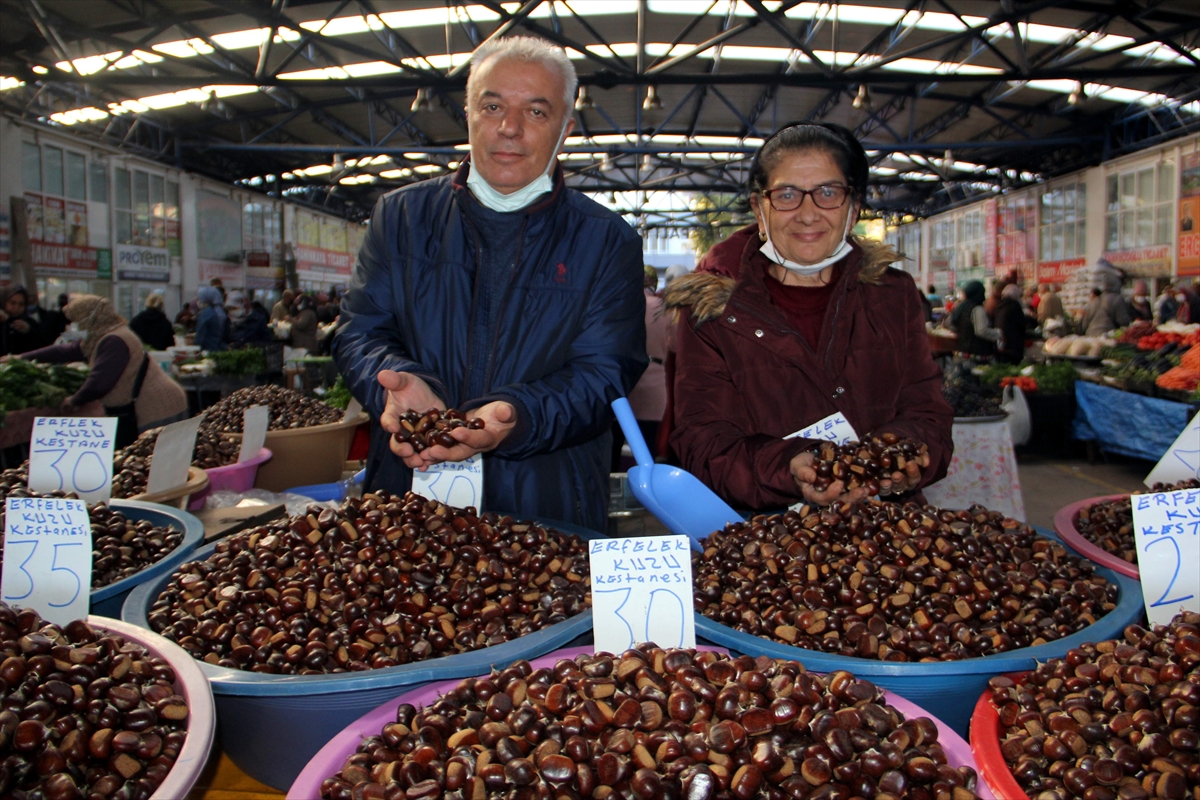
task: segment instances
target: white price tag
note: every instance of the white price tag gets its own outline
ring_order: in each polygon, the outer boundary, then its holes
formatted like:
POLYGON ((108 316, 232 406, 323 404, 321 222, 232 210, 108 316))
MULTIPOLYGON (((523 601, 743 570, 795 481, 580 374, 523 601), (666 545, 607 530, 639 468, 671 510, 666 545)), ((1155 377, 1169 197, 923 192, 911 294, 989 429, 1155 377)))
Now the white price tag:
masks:
POLYGON ((147 484, 146 493, 153 494, 169 490, 186 483, 194 449, 197 432, 203 418, 202 415, 165 426, 158 435, 153 452, 147 484))
POLYGON ((46 493, 56 491, 73 492, 89 503, 107 501, 111 495, 112 470, 117 419, 113 417, 35 417, 30 443, 30 462, 28 486, 32 491, 46 493))
POLYGON ((1175 483, 1192 479, 1200 479, 1200 413, 1197 413, 1191 420, 1179 436, 1144 480, 1146 486, 1151 487, 1156 483, 1175 483))
POLYGON ((0 575, 0 594, 5 602, 36 610, 43 618, 60 625, 86 617, 89 609, 92 563, 91 524, 84 501, 55 498, 10 498, 6 498, 3 571, 0 575))
POLYGON ((788 439, 794 438, 817 439, 830 441, 842 446, 850 441, 858 441, 858 435, 852 426, 840 411, 783 438, 788 439))
POLYGON ((595 650, 618 654, 638 643, 652 642, 661 647, 695 648, 695 642, 690 541, 685 535, 594 540, 590 544, 590 563, 595 650))
POLYGON ((356 420, 362 412, 362 406, 356 398, 351 397, 342 420, 346 422, 356 420))
POLYGON ((256 405, 245 410, 243 417, 243 435, 238 460, 239 464, 257 456, 264 445, 270 419, 269 414, 269 407, 264 405, 256 405))
POLYGON ((1131 496, 1137 557, 1141 585, 1150 624, 1166 624, 1182 609, 1200 612, 1200 488, 1180 491, 1131 496))
POLYGON ((444 462, 430 466, 425 472, 413 471, 412 491, 428 499, 439 501, 448 506, 460 508, 473 507, 480 510, 483 498, 483 471, 482 454, 477 453, 467 460, 459 462, 444 462))

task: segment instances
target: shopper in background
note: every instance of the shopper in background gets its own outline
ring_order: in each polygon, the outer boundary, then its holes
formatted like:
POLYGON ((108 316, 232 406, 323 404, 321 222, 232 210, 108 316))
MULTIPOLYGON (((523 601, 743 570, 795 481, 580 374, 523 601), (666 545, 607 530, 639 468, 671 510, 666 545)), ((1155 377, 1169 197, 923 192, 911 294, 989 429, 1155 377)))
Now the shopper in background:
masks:
MULTIPOLYGON (((638 382, 627 396, 644 439, 653 457, 658 457, 658 431, 665 412, 667 391, 664 364, 667 353, 667 333, 670 320, 663 310, 663 300, 656 292, 659 277, 653 266, 646 265, 643 292, 645 299, 645 322, 647 334, 646 347, 650 362, 638 382)), ((620 472, 620 455, 625 438, 619 424, 613 424, 613 472, 620 472)))
POLYGON ((859 435, 892 433, 926 443, 929 454, 881 483, 883 492, 894 494, 916 489, 943 476, 951 459, 953 412, 941 394, 941 371, 931 356, 919 290, 909 274, 888 267, 900 258, 890 246, 850 235, 866 199, 868 161, 862 146, 846 128, 831 124, 802 123, 784 128, 761 145, 750 170, 749 189, 757 224, 741 237, 745 244, 736 264, 720 263, 714 273, 682 277, 666 289, 666 307, 679 310, 674 432, 670 442, 684 466, 735 507, 773 509, 803 500, 820 504, 866 497, 863 487, 847 493, 841 480, 818 492, 814 462, 819 439, 784 438, 841 412, 859 435))
POLYGON ((1120 274, 1114 271, 1106 271, 1100 277, 1101 285, 1093 288, 1101 290, 1099 296, 1094 297, 1085 310, 1080 323, 1086 337, 1100 336, 1114 329, 1127 327, 1132 320, 1129 305, 1122 296, 1120 290, 1120 274))
POLYGON ((986 293, 983 284, 977 280, 970 280, 960 288, 961 299, 954 307, 949 319, 949 328, 954 331, 957 337, 956 350, 968 356, 979 357, 992 357, 995 353, 997 344, 1001 337, 1000 331, 993 327, 984 306, 986 293))
POLYGON ((1176 285, 1177 292, 1175 298, 1178 304, 1178 309, 1176 313, 1176 319, 1185 324, 1200 323, 1200 296, 1188 279, 1178 281, 1176 285))
POLYGON ((268 315, 261 303, 249 303, 243 292, 234 290, 228 294, 225 306, 230 318, 230 345, 238 347, 272 341, 273 337, 268 326, 268 315))
POLYGON ((289 289, 285 289, 282 293, 280 300, 274 304, 270 316, 270 322, 288 321, 291 317, 291 310, 294 303, 295 297, 294 293, 289 289))
POLYGON ((210 280, 210 286, 216 288, 219 292, 221 296, 221 301, 223 305, 227 292, 220 277, 215 277, 210 280))
POLYGON ((68 301, 68 295, 64 293, 57 296, 57 309, 46 312, 46 319, 44 327, 44 339, 46 344, 53 344, 66 329, 69 323, 63 311, 68 301))
POLYGON ((1040 285, 1040 299, 1037 309, 1037 320, 1040 325, 1044 325, 1048 320, 1061 319, 1065 313, 1062 301, 1057 293, 1059 287, 1055 284, 1045 283, 1040 285))
POLYGON ((48 310, 41 306, 36 285, 32 285, 28 290, 28 300, 26 310, 26 317, 34 323, 40 344, 44 346, 53 343, 59 333, 52 333, 53 324, 48 310))
POLYGON ((319 344, 317 335, 318 319, 313 299, 309 294, 300 294, 295 303, 291 331, 291 346, 299 348, 304 348, 312 357, 318 355, 319 344))
POLYGON ((996 357, 997 361, 1012 364, 1018 364, 1024 359, 1025 343, 1025 335, 1027 318, 1022 302, 1022 288, 1017 284, 1010 284, 1001 291, 1001 298, 996 310, 995 325, 1000 334, 996 357))
POLYGON ((66 316, 85 335, 81 342, 46 347, 24 354, 27 359, 51 363, 87 362, 90 367, 88 377, 78 391, 64 401, 64 408, 76 408, 98 400, 103 404, 106 415, 118 417, 115 446, 119 449, 133 442, 139 432, 185 418, 187 413, 187 400, 183 389, 162 371, 158 364, 150 359, 142 342, 105 298, 84 294, 75 294, 65 309, 66 316))
POLYGON ((181 309, 174 320, 174 324, 183 328, 186 333, 195 332, 197 312, 193 307, 194 300, 190 303, 184 303, 181 309))
POLYGON ((163 351, 174 345, 174 328, 169 319, 163 311, 164 302, 161 294, 155 292, 148 295, 145 301, 144 309, 131 319, 128 326, 152 351, 163 351))
POLYGON ((607 526, 610 402, 630 391, 646 367, 641 239, 620 217, 567 186, 556 154, 574 124, 575 69, 562 49, 538 38, 492 38, 474 51, 467 87, 467 112, 470 152, 454 174, 413 184, 383 196, 375 210, 342 306, 342 325, 334 340, 334 356, 352 391, 374 419, 366 486, 402 492, 409 488, 411 469, 483 455, 483 506, 563 520, 599 531, 607 526), (449 434, 460 443, 452 447, 434 446, 417 454, 392 438, 404 409, 454 406, 485 422, 483 430, 456 429, 449 434))
POLYGON ((1140 279, 1135 282, 1132 296, 1129 302, 1130 317, 1134 320, 1152 320, 1154 316, 1154 309, 1146 281, 1140 279))
POLYGON ((45 345, 41 328, 27 314, 28 293, 24 286, 14 285, 4 290, 0 295, 0 355, 13 355, 25 353, 45 345))
POLYGON ((1176 319, 1180 303, 1176 298, 1176 292, 1174 286, 1168 281, 1162 288, 1155 304, 1155 322, 1160 325, 1176 319))
POLYGON ((223 304, 223 297, 218 287, 210 286, 200 288, 196 300, 199 310, 196 320, 194 343, 204 351, 213 352, 227 349, 229 323, 223 304))

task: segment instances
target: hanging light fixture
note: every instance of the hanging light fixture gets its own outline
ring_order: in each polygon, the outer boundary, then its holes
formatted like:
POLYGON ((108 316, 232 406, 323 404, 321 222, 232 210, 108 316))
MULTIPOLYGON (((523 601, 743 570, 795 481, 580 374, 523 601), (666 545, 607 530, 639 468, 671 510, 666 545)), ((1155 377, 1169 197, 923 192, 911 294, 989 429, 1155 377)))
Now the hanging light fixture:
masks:
POLYGON ((410 107, 410 111, 416 113, 416 112, 429 110, 431 107, 427 89, 422 87, 418 89, 415 97, 410 107))
POLYGON ((587 86, 580 86, 574 107, 576 111, 581 111, 594 108, 594 102, 590 97, 587 86))
POLYGON ((612 172, 616 167, 615 157, 611 155, 607 155, 602 161, 600 165, 600 170, 603 172, 612 172))
POLYGON ((642 105, 643 110, 662 109, 663 105, 661 98, 658 95, 657 90, 655 85, 651 85, 647 87, 646 96, 642 105))
POLYGON ((1078 82, 1075 87, 1069 95, 1067 101, 1070 106, 1075 106, 1087 98, 1084 86, 1082 82, 1078 82))
POLYGON ((944 152, 943 161, 943 165, 944 169, 949 170, 955 168, 955 162, 952 150, 948 149, 944 152))
POLYGON ((853 108, 860 109, 870 105, 870 99, 866 84, 860 84, 855 97, 852 102, 853 108))
POLYGON ((657 167, 651 154, 648 153, 644 155, 642 162, 642 170, 648 173, 652 171, 657 167))
POLYGON ((344 157, 341 153, 335 153, 333 157, 332 164, 333 171, 335 175, 344 172, 346 168, 344 157))

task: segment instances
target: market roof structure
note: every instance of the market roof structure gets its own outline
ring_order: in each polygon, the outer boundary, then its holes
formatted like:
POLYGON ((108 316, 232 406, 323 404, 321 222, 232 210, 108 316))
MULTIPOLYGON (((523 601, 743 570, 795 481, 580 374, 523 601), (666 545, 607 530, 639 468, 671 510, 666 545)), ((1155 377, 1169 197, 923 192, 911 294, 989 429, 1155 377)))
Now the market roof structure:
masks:
MULTIPOLYGON (((827 120, 854 128, 872 156, 872 206, 882 214, 924 214, 1200 130, 1200 17, 1193 0, 868 0, 836 3, 793 0, 445 0, 337 0, 0 0, 0 106, 5 112, 208 175, 362 218, 381 192, 455 167, 468 141, 462 97, 471 51, 488 38, 515 32, 541 36, 565 46, 581 77, 576 129, 561 157, 570 184, 583 190, 641 197, 674 189, 730 196, 741 191, 751 155, 764 138, 790 120, 827 120)), ((687 209, 656 215, 663 225, 691 223, 687 209)))

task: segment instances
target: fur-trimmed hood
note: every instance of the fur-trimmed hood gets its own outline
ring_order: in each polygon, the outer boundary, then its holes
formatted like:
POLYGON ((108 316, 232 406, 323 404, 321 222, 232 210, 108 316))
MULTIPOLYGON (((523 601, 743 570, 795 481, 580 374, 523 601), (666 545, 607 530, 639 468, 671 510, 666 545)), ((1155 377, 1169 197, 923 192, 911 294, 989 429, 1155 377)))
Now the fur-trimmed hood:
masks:
MULTIPOLYGON (((684 309, 688 309, 697 324, 713 319, 723 312, 737 284, 737 279, 723 275, 710 273, 693 273, 672 281, 664 293, 664 308, 677 317, 684 309)), ((863 253, 858 268, 857 280, 862 283, 878 284, 887 268, 894 262, 901 260, 896 250, 890 245, 876 240, 852 236, 851 241, 863 253)))

